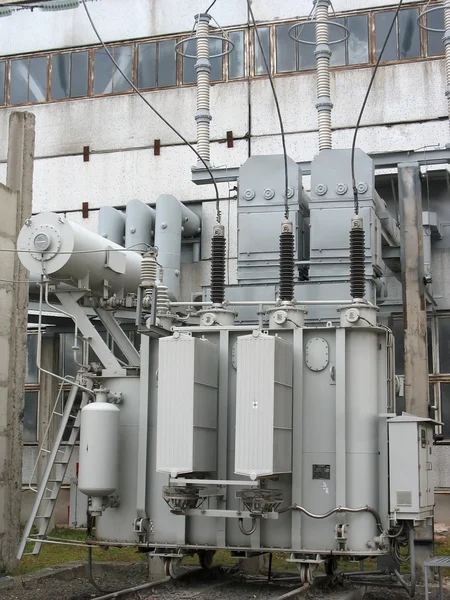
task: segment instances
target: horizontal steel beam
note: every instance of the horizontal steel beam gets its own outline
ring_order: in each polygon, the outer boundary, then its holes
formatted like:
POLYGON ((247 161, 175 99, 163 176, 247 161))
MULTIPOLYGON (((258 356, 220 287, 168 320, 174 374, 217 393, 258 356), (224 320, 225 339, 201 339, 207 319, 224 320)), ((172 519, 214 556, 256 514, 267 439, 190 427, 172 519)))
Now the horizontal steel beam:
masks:
MULTIPOLYGON (((412 150, 382 153, 372 153, 368 155, 374 160, 375 169, 380 169, 397 168, 399 163, 410 162, 415 162, 427 166, 450 163, 450 147, 428 150, 412 150)), ((217 184, 218 183, 237 181, 239 174, 239 167, 210 167, 217 184)), ((192 181, 198 185, 203 185, 212 183, 211 177, 206 169, 198 168, 192 168, 192 181)), ((311 175, 311 161, 301 161, 297 163, 300 167, 303 175, 311 175)))

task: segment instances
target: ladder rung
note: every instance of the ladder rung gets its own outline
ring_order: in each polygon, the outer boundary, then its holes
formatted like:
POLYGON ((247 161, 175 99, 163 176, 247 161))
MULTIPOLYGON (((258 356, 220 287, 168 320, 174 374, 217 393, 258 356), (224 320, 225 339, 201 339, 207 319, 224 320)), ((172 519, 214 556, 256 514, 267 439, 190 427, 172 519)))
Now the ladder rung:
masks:
POLYGON ((57 461, 55 460, 53 464, 56 465, 67 465, 68 463, 68 461, 60 460, 62 461, 57 461))
POLYGON ((43 448, 41 448, 41 452, 50 453, 51 451, 47 449, 43 448))
POLYGON ((51 483, 62 483, 63 479, 64 478, 51 478, 53 479, 48 479, 48 482, 51 483))
POLYGON ((53 414, 58 416, 61 417, 63 416, 63 414, 55 411, 54 410, 53 414))

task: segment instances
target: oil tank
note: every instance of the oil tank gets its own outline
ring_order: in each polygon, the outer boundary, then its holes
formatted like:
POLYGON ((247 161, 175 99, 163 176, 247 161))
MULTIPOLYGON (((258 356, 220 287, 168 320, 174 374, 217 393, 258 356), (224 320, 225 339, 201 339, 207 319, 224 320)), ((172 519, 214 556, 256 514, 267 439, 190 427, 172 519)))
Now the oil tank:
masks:
POLYGON ((120 411, 117 406, 104 402, 95 402, 84 407, 81 412, 79 467, 79 490, 86 495, 99 498, 113 494, 118 489, 119 459, 119 427, 120 411))

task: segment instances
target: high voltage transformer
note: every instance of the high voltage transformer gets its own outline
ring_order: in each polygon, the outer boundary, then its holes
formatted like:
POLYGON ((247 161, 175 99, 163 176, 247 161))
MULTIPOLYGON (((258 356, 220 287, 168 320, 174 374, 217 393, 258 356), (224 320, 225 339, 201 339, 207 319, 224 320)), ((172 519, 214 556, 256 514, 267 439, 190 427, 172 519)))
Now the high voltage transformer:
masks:
MULTIPOLYGON (((32 538, 36 554, 43 542, 67 465, 80 429, 79 490, 89 497, 88 511, 96 529, 91 545, 133 546, 165 561, 167 572, 173 575, 183 556, 198 553, 202 566, 210 566, 215 551, 222 548, 242 557, 271 552, 287 552, 306 582, 322 562, 331 574, 340 556, 361 559, 391 555, 398 561, 401 547, 413 544, 415 526, 433 518, 433 420, 406 414, 396 415, 393 332, 377 322, 377 304, 383 301, 383 247, 399 245, 399 228, 375 190, 373 161, 360 150, 331 150, 328 28, 328 0, 318 0, 315 17, 318 30, 320 152, 311 165, 311 194, 304 193, 300 167, 286 155, 252 156, 239 169, 237 208, 237 285, 225 286, 226 232, 218 209, 211 239, 211 276, 203 298, 195 302, 180 299, 181 248, 188 245, 193 261, 198 260, 202 214, 167 194, 157 199, 156 210, 136 200, 128 205, 126 215, 109 207, 101 210, 99 234, 93 234, 57 214, 41 213, 25 223, 17 242, 21 262, 40 279, 40 307, 53 295, 59 300, 61 312, 73 318, 77 332, 88 341, 97 359, 92 363, 82 362, 68 399, 62 421, 19 553, 32 538), (141 343, 138 353, 114 316, 117 310, 133 312, 141 343), (121 351, 123 360, 117 360, 89 319, 93 310, 121 351), (63 443, 63 431, 78 392, 83 398, 71 440, 63 443), (37 537, 29 537, 35 519, 40 527, 37 537)), ((197 120, 201 157, 193 176, 212 177, 209 159, 209 82, 208 52, 209 15, 197 17, 197 69, 200 93, 197 120)))

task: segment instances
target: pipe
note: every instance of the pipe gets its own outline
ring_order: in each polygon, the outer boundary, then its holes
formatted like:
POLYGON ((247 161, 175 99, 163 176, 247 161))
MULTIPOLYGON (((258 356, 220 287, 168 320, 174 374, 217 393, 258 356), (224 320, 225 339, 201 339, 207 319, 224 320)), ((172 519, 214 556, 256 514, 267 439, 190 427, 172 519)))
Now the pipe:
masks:
POLYGON ((315 24, 316 36, 316 48, 314 53, 316 58, 317 80, 317 95, 316 108, 318 112, 319 151, 326 149, 331 149, 332 145, 331 120, 331 113, 333 106, 331 100, 330 67, 331 50, 329 44, 328 13, 329 7, 331 3, 330 0, 316 0, 315 24))
POLYGON ((200 232, 200 220, 198 216, 179 202, 173 195, 163 194, 157 198, 156 207, 155 245, 158 249, 158 260, 164 271, 164 285, 169 289, 169 296, 172 301, 180 297, 181 242, 182 233, 190 237, 200 232))
POLYGON ((415 597, 416 585, 416 571, 415 548, 415 541, 414 530, 413 526, 410 526, 409 535, 409 546, 410 560, 411 580, 410 597, 413 598, 415 597))
POLYGON ((318 514, 312 513, 307 510, 303 507, 299 505, 294 504, 278 511, 279 515, 280 514, 287 512, 291 510, 296 510, 302 513, 311 518, 316 519, 324 519, 336 513, 354 513, 367 512, 371 513, 374 517, 378 528, 381 534, 383 530, 381 519, 377 511, 373 508, 368 506, 357 508, 337 507, 323 514, 318 514))
POLYGON ((302 594, 308 590, 311 586, 309 583, 304 583, 301 587, 297 588, 286 593, 276 598, 276 600, 285 600, 298 597, 299 594, 302 594))
POLYGON ((252 518, 252 525, 250 529, 251 530, 246 530, 243 523, 243 518, 238 518, 238 523, 239 529, 243 535, 249 536, 253 534, 256 530, 257 526, 257 522, 255 518, 252 518))
POLYGON ((96 597, 94 600, 109 600, 117 598, 124 595, 129 594, 161 585, 170 582, 172 578, 168 576, 161 579, 132 587, 124 589, 111 593, 96 597))
POLYGON ((130 201, 126 207, 125 248, 131 248, 137 252, 146 252, 152 245, 156 215, 155 210, 140 200, 135 199, 130 201))
MULTIPOLYGON (((202 159, 209 165, 210 163, 210 123, 212 119, 210 112, 210 79, 211 69, 209 41, 209 24, 212 16, 206 14, 200 14, 196 16, 197 22, 197 60, 195 64, 195 68, 197 76, 197 110, 195 118, 197 125, 197 150, 202 159)), ((200 159, 197 163, 197 168, 203 168, 203 164, 200 159)))
POLYGON ((444 35, 443 40, 445 47, 445 54, 446 76, 446 85, 447 85, 445 94, 447 99, 448 104, 449 124, 449 132, 450 130, 450 0, 445 0, 444 5, 444 25, 445 31, 444 35))

